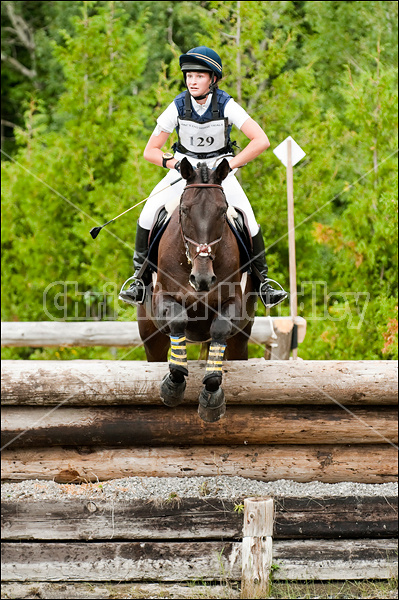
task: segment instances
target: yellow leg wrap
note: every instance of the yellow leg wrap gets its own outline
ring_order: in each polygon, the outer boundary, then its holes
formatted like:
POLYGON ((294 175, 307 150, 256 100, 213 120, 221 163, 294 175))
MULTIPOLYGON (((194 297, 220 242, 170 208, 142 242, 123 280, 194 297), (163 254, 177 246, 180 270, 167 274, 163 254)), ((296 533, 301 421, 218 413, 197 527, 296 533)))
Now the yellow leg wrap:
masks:
POLYGON ((170 368, 176 369, 182 371, 186 375, 188 375, 187 362, 186 339, 184 336, 180 337, 170 336, 171 344, 171 354, 169 362, 170 368))
POLYGON ((211 342, 208 358, 206 366, 206 377, 209 373, 222 374, 222 370, 223 358, 226 346, 226 344, 222 344, 215 342, 211 342))

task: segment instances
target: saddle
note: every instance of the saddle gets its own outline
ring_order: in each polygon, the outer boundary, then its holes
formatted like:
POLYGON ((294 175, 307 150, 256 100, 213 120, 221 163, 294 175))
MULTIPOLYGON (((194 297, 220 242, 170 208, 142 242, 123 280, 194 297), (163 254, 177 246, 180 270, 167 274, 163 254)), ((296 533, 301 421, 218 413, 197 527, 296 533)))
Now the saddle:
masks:
MULTIPOLYGON (((251 264, 253 251, 252 244, 252 238, 249 231, 246 215, 239 209, 229 206, 227 213, 227 222, 237 241, 239 247, 241 264, 243 265, 241 271, 244 272, 251 272, 251 264)), ((149 236, 149 248, 148 257, 145 267, 157 273, 158 255, 159 244, 163 234, 168 226, 172 215, 179 203, 179 199, 161 208, 157 211, 149 236)))

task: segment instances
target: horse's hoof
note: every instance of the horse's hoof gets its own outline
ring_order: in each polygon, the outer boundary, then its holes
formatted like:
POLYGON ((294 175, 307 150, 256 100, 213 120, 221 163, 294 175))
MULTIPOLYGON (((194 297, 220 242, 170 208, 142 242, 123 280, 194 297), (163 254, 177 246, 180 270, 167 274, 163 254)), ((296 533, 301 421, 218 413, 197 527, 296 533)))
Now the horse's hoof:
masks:
POLYGON ((204 387, 200 394, 199 399, 198 413, 202 420, 206 422, 215 422, 222 418, 226 412, 226 407, 223 389, 220 386, 216 392, 208 392, 205 387, 204 387))
POLYGON ((184 401, 184 394, 186 386, 186 380, 180 383, 175 383, 171 380, 169 372, 167 373, 162 380, 160 388, 160 393, 162 401, 166 406, 170 407, 174 407, 180 404, 184 401))

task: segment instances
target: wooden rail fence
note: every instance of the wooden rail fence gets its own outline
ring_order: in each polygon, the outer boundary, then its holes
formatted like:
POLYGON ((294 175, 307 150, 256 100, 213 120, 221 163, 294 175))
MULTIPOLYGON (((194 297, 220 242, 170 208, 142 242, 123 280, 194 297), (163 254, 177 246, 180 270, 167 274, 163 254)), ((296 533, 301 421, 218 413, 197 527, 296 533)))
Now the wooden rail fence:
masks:
MULTIPOLYGON (((141 346, 142 342, 139 334, 137 322, 98 321, 62 322, 3 322, 1 330, 1 344, 5 347, 48 347, 55 346, 68 347, 103 346, 124 347, 141 346)), ((306 332, 306 320, 298 316, 294 320, 290 317, 255 317, 250 339, 250 343, 265 347, 265 359, 289 359, 294 331, 297 344, 303 343, 306 332)))
MULTIPOLYGON (((141 339, 139 334, 137 322, 97 321, 64 322, 59 321, 43 321, 39 322, 2 322, 1 345, 7 347, 17 347, 76 346, 104 346, 127 347, 135 345, 141 345, 141 339)), ((292 319, 288 317, 255 317, 251 335, 253 343, 261 344, 272 343, 277 337, 278 332, 285 333, 291 330, 292 319)), ((298 328, 298 344, 303 341, 306 331, 306 320, 298 316, 295 321, 298 328)))
MULTIPOLYGON (((242 581, 241 598, 265 597, 271 565, 274 581, 391 578, 397 574, 397 497, 324 497, 318 498, 274 497, 274 520, 258 518, 249 499, 186 498, 160 501, 104 499, 92 496, 75 498, 72 490, 63 489, 60 500, 19 500, 2 502, 3 567, 3 590, 15 591, 17 585, 39 583, 56 586, 58 582, 85 582, 93 585, 114 583, 113 594, 125 582, 147 583, 156 580, 161 583, 205 581, 230 583, 242 581), (269 558, 255 551, 258 544, 268 546, 269 558), (243 502, 247 512, 241 513, 236 510, 243 502), (270 536, 257 538, 262 531, 270 536), (259 523, 256 527, 251 524, 252 519, 259 523)), ((79 598, 89 597, 81 589, 79 598)))

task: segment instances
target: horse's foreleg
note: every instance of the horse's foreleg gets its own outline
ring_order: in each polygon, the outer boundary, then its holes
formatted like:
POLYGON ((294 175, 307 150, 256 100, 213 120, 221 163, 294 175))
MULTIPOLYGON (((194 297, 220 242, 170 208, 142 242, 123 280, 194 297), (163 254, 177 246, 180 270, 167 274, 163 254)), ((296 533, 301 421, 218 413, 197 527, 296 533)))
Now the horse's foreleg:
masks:
POLYGON ((230 314, 234 307, 230 305, 224 307, 221 314, 216 317, 213 322, 210 330, 211 336, 211 340, 206 368, 206 373, 203 381, 204 387, 199 397, 199 404, 198 413, 203 420, 209 422, 215 422, 225 415, 226 409, 224 393, 221 387, 222 379, 222 364, 228 337, 231 333, 233 326, 232 320, 230 314))
POLYGON ((184 393, 186 385, 185 377, 188 375, 187 362, 186 339, 185 334, 188 318, 186 310, 179 304, 172 299, 168 300, 163 300, 157 317, 158 323, 165 332, 169 332, 171 347, 171 354, 169 362, 169 372, 163 379, 161 385, 161 397, 165 405, 172 407, 176 406, 184 401, 184 393))

